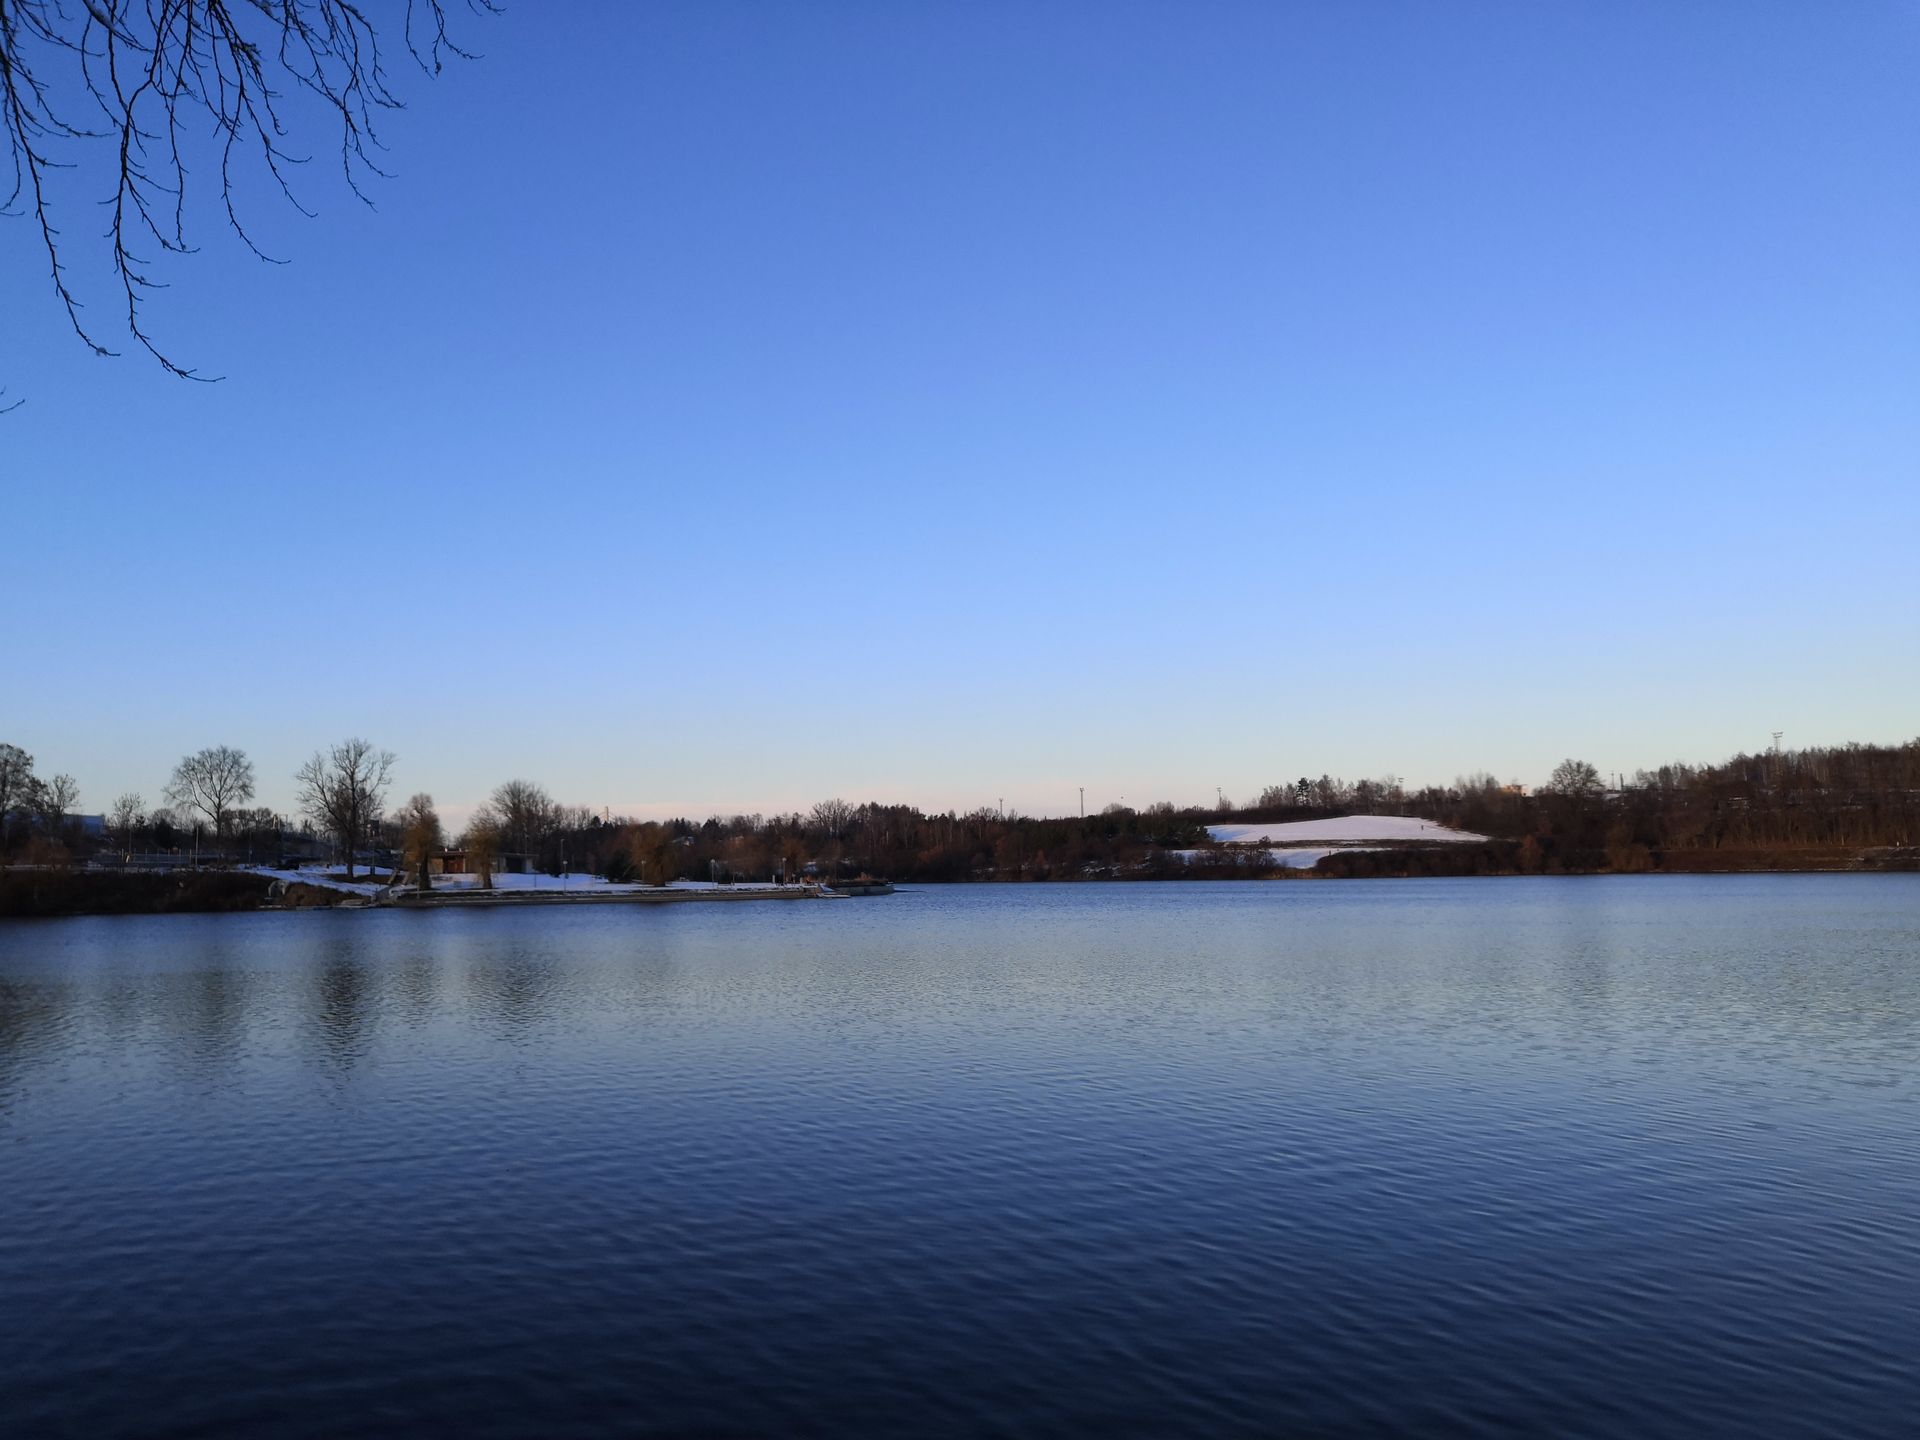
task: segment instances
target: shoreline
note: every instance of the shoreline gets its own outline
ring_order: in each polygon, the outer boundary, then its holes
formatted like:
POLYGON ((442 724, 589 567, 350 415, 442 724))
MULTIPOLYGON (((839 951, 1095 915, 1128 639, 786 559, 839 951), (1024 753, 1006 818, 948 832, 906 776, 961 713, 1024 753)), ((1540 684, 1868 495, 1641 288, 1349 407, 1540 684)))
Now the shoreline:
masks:
MULTIPOLYGON (((823 885, 599 888, 405 891, 390 893, 287 881, 248 871, 67 871, 15 868, 0 872, 0 919, 44 919, 131 915, 287 912, 319 910, 432 910, 507 909, 535 906, 665 905, 820 900, 897 893, 898 887, 885 881, 839 889, 823 885)), ((1236 875, 1216 870, 1201 875, 1146 874, 1055 879, 993 879, 909 882, 909 889, 985 885, 1135 885, 1184 880, 1201 884, 1318 881, 1437 879, 1590 879, 1623 877, 1854 874, 1920 874, 1920 856, 1904 851, 1886 858, 1893 863, 1815 863, 1802 865, 1658 866, 1645 870, 1565 870, 1553 872, 1486 870, 1440 873, 1389 869, 1357 874, 1292 870, 1236 875)))
MULTIPOLYGON (((536 905, 658 905, 844 899, 848 894, 818 883, 785 886, 684 884, 666 887, 607 887, 604 882, 575 889, 536 887, 483 890, 450 887, 425 892, 391 889, 318 875, 308 880, 254 870, 141 870, 14 867, 0 871, 0 918, 54 918, 127 914, 226 913, 347 909, 366 910, 492 909, 536 905)), ((891 893, 866 886, 860 893, 891 893)))
POLYGON ((464 909, 546 905, 665 904, 767 901, 794 901, 840 897, 823 886, 753 887, 744 886, 697 890, 662 887, 644 890, 583 889, 579 890, 405 891, 352 908, 432 909, 464 909))

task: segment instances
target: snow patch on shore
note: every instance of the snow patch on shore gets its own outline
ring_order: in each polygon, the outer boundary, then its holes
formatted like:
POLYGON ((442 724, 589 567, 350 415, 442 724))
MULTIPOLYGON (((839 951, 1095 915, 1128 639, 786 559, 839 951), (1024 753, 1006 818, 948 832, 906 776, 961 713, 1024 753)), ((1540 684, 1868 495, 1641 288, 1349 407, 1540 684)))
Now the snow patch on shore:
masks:
POLYGON ((1210 837, 1219 844, 1254 844, 1299 845, 1332 843, 1347 846, 1357 842, 1390 843, 1426 842, 1480 843, 1488 837, 1447 827, 1436 822, 1401 816, 1351 816, 1330 819, 1263 824, 1236 824, 1207 826, 1210 837))
MULTIPOLYGON (((495 874, 492 887, 497 891, 557 891, 573 893, 625 893, 648 892, 661 888, 634 882, 610 882, 599 876, 583 874, 557 876, 536 873, 532 874, 495 874)), ((769 882, 740 882, 726 887, 712 881, 680 879, 663 888, 678 890, 697 890, 776 891, 808 888, 803 886, 779 885, 769 882)), ((433 876, 432 888, 436 890, 463 891, 478 889, 478 877, 471 875, 433 876)))
POLYGON ((342 878, 344 872, 334 873, 318 870, 277 869, 266 867, 246 867, 252 873, 291 884, 301 884, 366 897, 377 895, 385 888, 384 878, 373 881, 361 879, 363 872, 357 872, 354 882, 348 882, 342 878))
MULTIPOLYGON (((1322 858, 1343 851, 1369 850, 1379 847, 1361 846, 1344 846, 1338 850, 1330 848, 1301 848, 1269 849, 1263 853, 1281 868, 1310 869, 1322 858)), ((1216 861, 1256 856, 1260 851, 1224 851, 1217 849, 1184 849, 1165 852, 1189 864, 1205 859, 1216 861)))
MULTIPOLYGON (((493 878, 494 891, 548 891, 572 893, 630 893, 655 891, 656 887, 635 883, 612 883, 597 875, 577 874, 557 877, 538 873, 530 874, 496 874, 493 878)), ((386 891, 385 876, 369 882, 356 875, 354 882, 346 882, 343 871, 325 871, 317 868, 293 870, 254 867, 252 872, 269 878, 335 890, 364 897, 374 897, 386 891)), ((795 885, 777 885, 770 882, 745 882, 723 887, 714 882, 682 879, 664 888, 679 890, 783 891, 809 888, 795 885)), ((432 877, 432 890, 443 892, 465 892, 479 889, 477 875, 441 875, 432 877)))

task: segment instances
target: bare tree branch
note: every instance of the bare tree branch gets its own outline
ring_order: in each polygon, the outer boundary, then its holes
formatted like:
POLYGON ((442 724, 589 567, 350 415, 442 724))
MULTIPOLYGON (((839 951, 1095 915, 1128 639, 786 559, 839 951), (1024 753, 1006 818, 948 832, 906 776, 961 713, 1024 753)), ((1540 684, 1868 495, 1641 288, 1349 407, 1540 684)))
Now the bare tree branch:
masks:
POLYGON ((56 217, 55 172, 87 172, 92 157, 113 153, 107 239, 120 296, 119 326, 169 373, 185 379, 212 379, 174 360, 154 339, 143 308, 152 291, 164 288, 151 257, 190 254, 187 209, 189 161, 205 158, 217 173, 220 201, 229 226, 255 256, 277 264, 255 241, 235 202, 239 156, 250 153, 285 198, 305 216, 315 214, 295 196, 288 173, 309 158, 289 151, 289 99, 302 93, 337 124, 339 163, 350 191, 371 206, 363 179, 385 174, 373 156, 381 147, 375 118, 403 106, 388 79, 380 36, 398 29, 400 45, 423 73, 437 75, 448 58, 473 58, 449 38, 447 10, 459 2, 475 13, 497 12, 500 0, 0 0, 0 128, 12 174, 0 214, 29 220, 37 226, 53 289, 75 333, 96 355, 116 355, 69 282, 67 243, 56 217), (74 105, 99 112, 84 125, 66 113, 74 105))

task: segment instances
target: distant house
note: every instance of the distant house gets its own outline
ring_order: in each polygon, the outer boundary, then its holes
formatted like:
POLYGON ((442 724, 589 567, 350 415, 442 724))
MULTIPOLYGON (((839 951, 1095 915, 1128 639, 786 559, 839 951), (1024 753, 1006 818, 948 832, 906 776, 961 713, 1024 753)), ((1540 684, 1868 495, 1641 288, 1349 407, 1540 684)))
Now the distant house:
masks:
MULTIPOLYGON (((477 873, 471 853, 464 849, 448 849, 433 853, 429 861, 429 872, 436 875, 464 875, 477 873)), ((514 874, 528 873, 531 868, 528 855, 517 852, 499 852, 494 856, 493 873, 514 874)))

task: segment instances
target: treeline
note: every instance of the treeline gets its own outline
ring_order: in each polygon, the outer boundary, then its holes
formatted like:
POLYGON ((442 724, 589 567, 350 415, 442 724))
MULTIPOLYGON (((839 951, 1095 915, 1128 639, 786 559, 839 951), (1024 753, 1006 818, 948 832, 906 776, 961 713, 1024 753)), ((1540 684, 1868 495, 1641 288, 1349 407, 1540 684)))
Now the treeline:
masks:
POLYGON ((826 800, 803 812, 643 822, 557 802, 537 783, 518 778, 498 785, 459 835, 444 834, 431 797, 417 793, 393 811, 386 806, 394 756, 354 739, 317 753, 296 775, 302 824, 253 805, 254 775, 245 753, 222 745, 183 758, 164 788, 167 805, 149 812, 138 795, 120 796, 91 834, 74 813, 78 788, 68 776, 38 779, 30 755, 0 744, 0 857, 42 862, 193 847, 236 863, 275 863, 305 848, 346 864, 398 865, 420 875, 435 861, 483 875, 499 868, 597 874, 618 882, 875 876, 907 882, 1240 876, 1287 872, 1259 850, 1233 852, 1213 846, 1209 824, 1312 819, 1365 813, 1411 815, 1490 837, 1489 845, 1334 854, 1315 869, 1323 875, 1484 873, 1726 868, 1799 852, 1829 855, 1920 845, 1920 742, 1746 753, 1716 765, 1669 764, 1607 785, 1591 763, 1566 759, 1536 792, 1483 774, 1409 792, 1397 777, 1350 782, 1326 775, 1270 785, 1249 805, 1109 807, 1093 816, 1045 819, 987 808, 930 814, 911 806, 826 800))
POLYGON ((516 780, 499 788, 461 839, 469 842, 476 833, 507 862, 524 853, 533 867, 549 873, 588 872, 613 880, 663 883, 679 878, 724 881, 872 876, 929 882, 992 879, 1049 880, 1130 876, 1172 864, 1167 851, 1207 844, 1206 814, 1164 804, 1137 811, 1118 806, 1086 819, 1047 819, 988 809, 930 814, 909 806, 825 800, 805 812, 648 821, 602 817, 552 802, 539 786, 516 780))
POLYGON ((1409 795, 1407 813, 1521 844, 1516 854, 1519 868, 1634 871, 1655 868, 1701 868, 1703 852, 1743 851, 1755 857, 1813 850, 1859 850, 1920 845, 1920 739, 1897 745, 1859 745, 1741 754, 1716 765, 1673 764, 1641 771, 1608 788, 1590 764, 1565 760, 1538 793, 1527 794, 1484 775, 1409 795))
POLYGON ((1179 807, 1163 802, 1138 811, 1118 804, 1087 818, 1033 818, 989 809, 928 814, 912 807, 826 801, 803 813, 608 823, 551 805, 537 788, 517 781, 496 793, 494 811, 520 817, 540 869, 565 864, 613 878, 761 879, 776 875, 876 876, 905 881, 1223 878, 1310 873, 1281 866, 1263 852, 1214 848, 1209 825, 1306 820, 1367 813, 1411 815, 1489 837, 1490 843, 1333 853, 1312 869, 1316 875, 1443 875, 1691 869, 1763 865, 1772 856, 1920 845, 1920 740, 1897 746, 1854 745, 1738 756, 1719 765, 1667 765, 1608 786, 1589 762, 1564 760, 1537 792, 1483 774, 1409 792, 1395 779, 1350 782, 1327 776, 1266 787, 1253 806, 1179 807))
POLYGON ((300 821, 252 803, 256 791, 254 766, 244 751, 228 745, 211 746, 180 758, 162 789, 164 804, 150 809, 139 792, 122 793, 96 818, 79 813, 80 785, 68 774, 41 778, 33 756, 14 744, 0 743, 0 865, 16 860, 38 868, 57 868, 78 859, 116 859, 129 864, 168 858, 272 866, 328 853, 345 864, 350 879, 357 861, 375 851, 409 847, 422 856, 444 843, 431 796, 416 794, 390 816, 385 809, 395 756, 356 737, 318 751, 295 772, 300 821))

